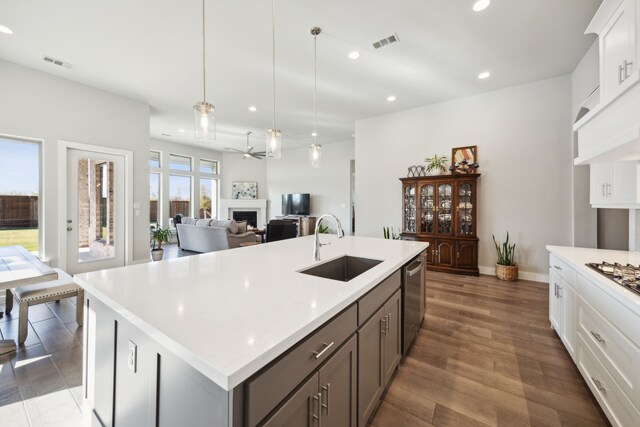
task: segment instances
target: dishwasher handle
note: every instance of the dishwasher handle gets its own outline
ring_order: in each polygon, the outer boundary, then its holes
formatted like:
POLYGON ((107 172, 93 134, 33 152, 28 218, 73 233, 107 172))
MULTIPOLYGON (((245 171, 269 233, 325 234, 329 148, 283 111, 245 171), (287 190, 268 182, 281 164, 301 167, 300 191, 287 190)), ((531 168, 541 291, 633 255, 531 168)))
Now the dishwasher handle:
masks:
POLYGON ((423 264, 421 260, 417 260, 414 262, 418 265, 414 268, 410 270, 409 271, 409 266, 406 267, 407 271, 407 275, 410 277, 413 276, 421 271, 422 267, 423 264))

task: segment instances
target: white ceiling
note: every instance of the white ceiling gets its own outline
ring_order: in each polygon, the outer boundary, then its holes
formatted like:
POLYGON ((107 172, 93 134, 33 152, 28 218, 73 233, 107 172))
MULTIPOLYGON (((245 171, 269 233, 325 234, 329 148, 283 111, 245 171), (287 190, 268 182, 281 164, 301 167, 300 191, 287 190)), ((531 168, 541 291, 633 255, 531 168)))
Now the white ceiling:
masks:
MULTIPOLYGON (((318 37, 318 142, 327 143, 351 139, 356 120, 569 73, 573 70, 594 39, 582 33, 602 0, 493 0, 491 6, 480 14, 472 11, 473 0, 278 0, 276 5, 277 93, 277 127, 283 130, 285 149, 310 143, 313 124, 313 37, 308 33, 311 26, 320 26, 324 32, 318 37), (396 32, 401 42, 376 50, 370 44, 396 32), (361 51, 360 59, 353 61, 346 57, 351 50, 361 51), (490 69, 492 78, 479 81, 477 74, 490 69), (385 100, 392 93, 398 100, 392 103, 385 100)), ((113 0, 107 1, 67 0, 5 0, 0 3, 0 23, 14 30, 14 36, 0 35, 0 57, 33 68, 151 104, 151 137, 193 144, 192 104, 201 100, 201 0, 113 0), (64 69, 42 61, 45 54, 73 64, 73 69, 64 69)), ((260 147, 259 135, 271 126, 271 2, 267 0, 207 0, 207 70, 208 100, 216 105, 218 140, 210 146, 218 150, 226 146, 244 147, 246 130, 253 130, 252 145, 260 147), (256 105, 258 112, 248 112, 249 105, 256 105)))

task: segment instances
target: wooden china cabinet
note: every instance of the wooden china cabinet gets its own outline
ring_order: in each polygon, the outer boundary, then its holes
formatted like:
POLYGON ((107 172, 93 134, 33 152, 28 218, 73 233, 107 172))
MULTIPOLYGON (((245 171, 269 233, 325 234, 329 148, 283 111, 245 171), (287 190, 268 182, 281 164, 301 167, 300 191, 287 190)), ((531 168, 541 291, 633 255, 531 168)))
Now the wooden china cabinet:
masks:
POLYGON ((480 174, 456 174, 406 178, 401 178, 402 184, 403 212, 401 237, 406 240, 417 240, 429 242, 427 253, 427 268, 430 270, 479 276, 478 263, 478 240, 476 231, 477 221, 477 184, 480 174))

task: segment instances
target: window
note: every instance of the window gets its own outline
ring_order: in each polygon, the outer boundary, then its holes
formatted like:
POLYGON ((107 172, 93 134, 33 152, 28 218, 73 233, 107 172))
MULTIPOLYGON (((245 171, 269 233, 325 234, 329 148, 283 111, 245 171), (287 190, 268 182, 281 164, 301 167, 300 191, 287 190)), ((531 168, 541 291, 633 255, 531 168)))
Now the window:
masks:
POLYGON ((158 226, 159 222, 159 213, 160 205, 159 207, 160 191, 160 173, 150 173, 150 225, 154 228, 158 226))
POLYGON ((160 156, 160 152, 152 151, 150 151, 150 155, 149 164, 150 168, 160 168, 161 166, 160 156))
POLYGON ((192 165, 190 157, 181 156, 173 154, 170 154, 170 161, 169 168, 175 170, 188 172, 192 171, 192 165))
POLYGON ((200 173, 207 174, 218 174, 218 162, 209 160, 201 159, 200 162, 200 173))
POLYGON ((0 137, 0 242, 4 245, 20 245, 29 251, 39 251, 39 218, 40 174, 40 147, 38 143, 0 137))
POLYGON ((200 178, 200 207, 199 218, 217 218, 218 186, 218 180, 210 178, 200 178))
POLYGON ((185 216, 191 216, 191 191, 192 179, 190 176, 170 175, 169 182, 170 217, 174 218, 176 214, 181 214, 185 216))

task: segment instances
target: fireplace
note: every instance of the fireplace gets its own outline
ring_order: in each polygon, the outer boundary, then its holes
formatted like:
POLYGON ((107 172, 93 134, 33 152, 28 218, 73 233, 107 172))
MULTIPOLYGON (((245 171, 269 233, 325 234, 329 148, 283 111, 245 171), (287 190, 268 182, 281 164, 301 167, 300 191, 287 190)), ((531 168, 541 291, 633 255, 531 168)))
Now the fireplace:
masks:
POLYGON ((246 221, 249 226, 256 228, 257 226, 257 211, 243 211, 233 210, 233 219, 237 221, 246 221))
POLYGON ((248 223, 260 229, 266 227, 267 219, 267 201, 264 199, 221 199, 220 219, 245 219, 249 221, 248 223), (253 214, 251 219, 244 216, 248 214, 253 214))

